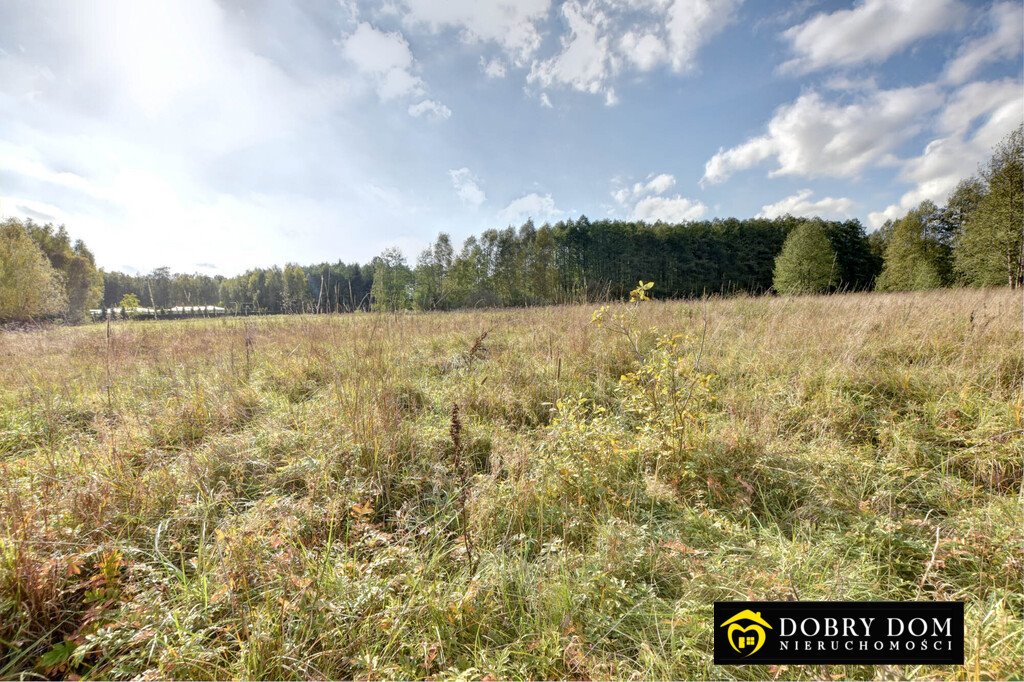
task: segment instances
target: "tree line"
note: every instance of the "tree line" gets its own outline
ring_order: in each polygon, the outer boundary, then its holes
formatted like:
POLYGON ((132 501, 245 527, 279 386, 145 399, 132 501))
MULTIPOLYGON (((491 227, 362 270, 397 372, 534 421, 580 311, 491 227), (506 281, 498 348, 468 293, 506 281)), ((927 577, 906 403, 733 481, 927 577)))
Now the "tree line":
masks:
POLYGON ((238 314, 270 314, 316 312, 347 312, 370 309, 370 291, 373 279, 372 266, 338 262, 304 266, 290 263, 283 267, 255 268, 233 277, 213 276, 197 273, 173 273, 167 268, 159 268, 147 274, 133 275, 117 272, 105 273, 101 305, 105 308, 119 308, 126 296, 133 295, 140 305, 162 310, 174 306, 221 305, 238 314))
MULTIPOLYGON (((142 305, 155 308, 183 305, 219 304, 239 313, 349 312, 359 310, 447 310, 470 307, 525 306, 624 297, 639 278, 656 280, 661 297, 690 297, 710 293, 763 293, 771 290, 774 261, 788 234, 804 220, 788 216, 774 219, 730 219, 675 224, 616 221, 591 221, 585 216, 538 227, 530 220, 518 228, 492 229, 468 238, 458 252, 444 232, 411 265, 397 248, 388 249, 365 265, 339 262, 253 269, 234 277, 172 273, 164 267, 144 275, 105 273, 103 307, 118 307, 126 295, 133 294, 142 305)), ((858 221, 853 220, 822 223, 837 254, 836 288, 852 290, 870 288, 882 265, 858 221)))
MULTIPOLYGON (((397 249, 389 249, 373 262, 372 304, 384 310, 409 309, 432 310, 487 306, 519 306, 623 298, 639 279, 654 279, 661 297, 682 298, 706 294, 765 293, 772 288, 774 262, 790 232, 804 221, 790 216, 773 219, 727 219, 674 224, 603 220, 593 222, 584 217, 536 227, 531 220, 520 227, 485 231, 481 236, 468 238, 459 253, 453 253, 449 237, 443 233, 411 266, 397 249)), ((859 221, 821 222, 836 256, 837 277, 834 287, 852 290, 870 288, 881 267, 881 260, 875 255, 859 221)))
MULTIPOLYGON (((948 286, 1008 286, 1015 288, 1024 285, 1024 126, 1018 126, 997 147, 977 175, 963 180, 958 184, 943 207, 925 200, 898 220, 889 220, 868 238, 872 251, 882 264, 874 287, 881 291, 921 290, 948 286)), ((829 227, 819 221, 811 220, 804 223, 787 238, 775 266, 774 288, 781 293, 822 292, 835 286, 838 269, 834 262, 841 258, 827 234, 829 227)))
POLYGON ((444 232, 411 265, 398 249, 388 249, 367 264, 337 262, 252 269, 233 277, 178 273, 162 267, 142 276, 97 270, 93 255, 80 240, 72 242, 65 228, 12 219, 0 223, 0 320, 60 317, 70 321, 82 321, 91 307, 113 308, 138 305, 161 309, 174 306, 221 305, 238 314, 329 313, 377 310, 446 310, 471 307, 521 306, 623 298, 638 280, 654 280, 660 298, 683 298, 709 294, 814 293, 876 289, 890 291, 956 286, 1024 285, 1024 171, 1024 133, 1020 126, 999 144, 977 176, 963 180, 942 208, 927 200, 869 235, 857 220, 831 221, 793 217, 707 220, 675 224, 580 218, 536 226, 531 219, 517 228, 491 229, 465 240, 458 252, 444 232))

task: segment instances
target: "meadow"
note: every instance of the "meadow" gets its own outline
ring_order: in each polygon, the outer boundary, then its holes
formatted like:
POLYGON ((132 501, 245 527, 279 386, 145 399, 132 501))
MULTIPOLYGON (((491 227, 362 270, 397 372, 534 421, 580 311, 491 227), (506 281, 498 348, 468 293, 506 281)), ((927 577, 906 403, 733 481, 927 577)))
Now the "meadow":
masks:
POLYGON ((721 299, 414 314, 363 314, 127 322, 0 333, 0 678, 462 678, 1003 679, 1022 675, 1024 555, 1021 296, 1007 288, 911 293, 721 299), (966 658, 964 667, 773 666, 715 667, 711 658, 713 601, 740 600, 965 600, 966 658))

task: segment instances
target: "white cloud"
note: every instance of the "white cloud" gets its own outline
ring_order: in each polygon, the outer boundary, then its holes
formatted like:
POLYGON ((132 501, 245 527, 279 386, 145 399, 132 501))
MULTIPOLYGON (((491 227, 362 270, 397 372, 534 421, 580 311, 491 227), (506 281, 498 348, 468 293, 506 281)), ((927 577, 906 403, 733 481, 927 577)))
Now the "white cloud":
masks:
POLYGON ((947 64, 945 76, 948 81, 955 83, 965 82, 986 64, 1016 58, 1021 54, 1024 37, 1024 7, 1018 2, 1003 2, 995 4, 990 8, 988 18, 992 28, 990 33, 967 42, 958 51, 956 57, 947 64))
POLYGON ((519 224, 530 218, 537 220, 547 220, 555 218, 565 213, 556 207, 554 200, 550 194, 542 195, 535 193, 530 193, 512 201, 496 215, 499 221, 508 224, 519 224))
POLYGON ((704 176, 701 181, 701 185, 710 184, 716 184, 724 181, 735 172, 753 167, 777 153, 779 148, 778 142, 771 136, 761 136, 750 140, 740 145, 726 150, 722 148, 706 163, 704 176))
POLYGON ((535 91, 562 87, 603 97, 607 106, 618 103, 613 81, 629 68, 642 73, 664 65, 679 73, 692 69, 700 49, 734 19, 735 11, 743 0, 648 0, 633 2, 618 0, 567 0, 559 5, 558 14, 566 29, 559 39, 557 53, 541 57, 543 30, 552 13, 551 0, 449 0, 443 3, 432 0, 404 0, 403 24, 409 29, 439 33, 446 30, 455 30, 463 42, 496 44, 504 52, 501 58, 479 58, 480 68, 488 78, 505 78, 510 68, 528 68, 527 81, 535 91))
POLYGON ((422 80, 412 72, 416 63, 407 41, 400 33, 380 31, 368 23, 362 22, 357 27, 355 31, 342 40, 342 52, 356 67, 363 74, 373 80, 378 94, 383 101, 408 95, 415 96, 423 94, 424 88, 422 80))
MULTIPOLYGON (((1019 114, 1024 96, 1020 81, 1010 78, 997 81, 979 81, 965 85, 952 94, 944 107, 938 120, 938 130, 948 134, 963 134, 980 118, 993 115, 996 122, 1002 121, 1011 122, 1015 116, 1019 118, 1019 114)), ((996 144, 997 139, 987 139, 986 143, 996 144)), ((1003 131, 1005 125, 997 124, 998 128, 1003 131)))
POLYGON ((959 181, 974 174, 978 165, 989 157, 993 147, 1024 119, 1024 100, 1021 96, 1020 84, 1012 78, 999 81, 971 83, 961 88, 952 95, 938 120, 937 131, 944 136, 929 141, 921 155, 902 161, 899 179, 914 186, 902 195, 899 202, 881 211, 869 214, 869 222, 876 227, 887 219, 900 216, 924 200, 930 200, 940 204, 946 200, 959 181))
POLYGON ((566 29, 556 54, 540 58, 543 25, 550 17, 552 3, 548 0, 453 0, 443 3, 432 0, 406 0, 405 26, 438 32, 454 28, 465 43, 485 42, 496 44, 504 50, 505 60, 480 58, 480 69, 490 78, 505 78, 509 67, 529 67, 527 82, 540 90, 563 87, 590 94, 601 95, 610 107, 618 102, 612 81, 628 66, 644 73, 664 64, 679 72, 690 69, 700 48, 733 19, 735 9, 742 0, 655 0, 627 3, 617 0, 569 0, 559 5, 559 13, 566 29))
POLYGON ((414 26, 423 26, 435 32, 451 28, 458 30, 463 42, 493 42, 502 47, 515 65, 524 65, 542 43, 538 25, 548 16, 551 0, 416 0, 404 0, 407 9, 406 22, 414 26))
POLYGON ((881 211, 870 212, 868 218, 869 225, 873 228, 881 227, 887 220, 895 220, 903 216, 907 211, 894 204, 887 207, 881 211))
POLYGON ((827 197, 817 200, 812 200, 813 191, 809 189, 802 189, 795 194, 786 197, 775 203, 764 205, 758 217, 772 218, 787 215, 802 217, 814 217, 841 218, 849 217, 851 211, 855 204, 851 199, 844 197, 839 198, 827 197))
POLYGON ((488 60, 481 56, 480 61, 480 68, 488 78, 495 79, 505 78, 506 74, 506 64, 500 59, 494 59, 488 60))
POLYGON ((664 43, 655 33, 645 33, 641 36, 631 31, 623 35, 619 42, 619 49, 622 54, 641 71, 648 71, 667 60, 668 52, 664 43))
POLYGON ((669 57, 673 71, 682 72, 691 69, 699 49, 733 20, 736 8, 741 4, 742 0, 675 0, 668 10, 667 23, 667 38, 669 57))
POLYGON ((953 28, 961 23, 966 15, 966 10, 960 0, 863 0, 852 9, 818 14, 804 22, 787 30, 783 34, 796 56, 781 67, 784 72, 804 73, 830 67, 846 67, 866 63, 880 63, 919 40, 953 28))
POLYGON ((707 162, 702 184, 722 182, 735 172, 751 168, 772 157, 779 164, 768 175, 855 177, 870 166, 897 163, 894 153, 901 144, 921 131, 923 118, 942 104, 942 95, 935 86, 926 86, 880 90, 861 95, 848 105, 827 101, 818 92, 810 92, 777 110, 768 125, 768 133, 726 150, 721 150, 707 162))
POLYGON ((561 7, 568 26, 568 35, 562 38, 562 51, 550 59, 534 63, 527 79, 529 83, 536 83, 545 88, 557 85, 565 85, 580 91, 594 94, 607 92, 606 82, 615 67, 610 48, 610 38, 606 35, 601 35, 601 25, 605 23, 605 16, 600 12, 586 12, 579 2, 570 0, 561 7))
POLYGON ((655 193, 660 194, 666 191, 676 184, 675 176, 668 174, 659 174, 650 180, 645 186, 645 190, 655 193))
POLYGON ((705 215, 707 208, 702 202, 677 195, 673 197, 649 196, 644 198, 637 202, 631 215, 631 219, 649 222, 663 221, 669 223, 676 223, 699 219, 705 215))
POLYGON ((448 171, 453 187, 456 191, 457 196, 466 204, 478 207, 486 200, 486 196, 483 190, 479 186, 479 179, 474 176, 468 168, 463 167, 459 169, 453 169, 448 171))
POLYGON ((539 99, 542 106, 546 108, 553 108, 553 105, 547 93, 541 93, 539 99))
POLYGON ((425 99, 408 107, 408 112, 410 116, 417 117, 425 116, 435 120, 444 120, 449 119, 452 113, 449 107, 437 101, 430 99, 425 99))
MULTIPOLYGON (((381 18, 396 17, 401 16, 402 11, 400 6, 395 2, 391 0, 383 0, 376 9, 376 16, 381 18)), ((343 5, 347 2, 351 2, 355 5, 355 0, 341 0, 343 5)))
POLYGON ((561 12, 568 31, 560 40, 560 51, 552 57, 533 61, 527 80, 543 88, 563 86, 585 93, 604 95, 606 105, 614 105, 618 100, 613 87, 614 79, 630 67, 644 73, 664 65, 679 73, 693 69, 699 49, 731 22, 740 0, 654 0, 643 3, 625 3, 618 0, 570 0, 562 5, 561 12))
POLYGON ((357 0, 337 0, 337 4, 348 23, 357 23, 359 19, 360 14, 357 0))
POLYGON ((674 175, 662 173, 657 175, 651 174, 645 182, 639 182, 634 184, 630 187, 624 187, 617 190, 612 193, 613 198, 620 204, 625 204, 640 197, 653 194, 658 195, 662 194, 667 191, 677 183, 674 175))
POLYGON ((629 219, 651 222, 662 221, 674 223, 698 219, 706 213, 707 208, 702 202, 677 195, 670 197, 662 196, 676 184, 676 178, 670 174, 650 174, 644 181, 635 183, 631 186, 622 187, 612 192, 612 196, 618 204, 629 209, 629 219))

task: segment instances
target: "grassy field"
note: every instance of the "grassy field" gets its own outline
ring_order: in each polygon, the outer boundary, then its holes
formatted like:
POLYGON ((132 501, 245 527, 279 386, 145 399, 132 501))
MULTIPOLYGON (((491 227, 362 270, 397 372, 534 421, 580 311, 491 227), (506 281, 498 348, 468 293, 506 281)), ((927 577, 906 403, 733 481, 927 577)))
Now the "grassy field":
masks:
POLYGON ((0 677, 347 678, 883 678, 994 679, 1021 676, 1024 555, 1021 296, 1007 290, 948 290, 923 294, 734 299, 570 307, 390 316, 370 315, 118 323, 98 326, 0 334, 0 677), (968 638, 965 667, 714 667, 711 661, 713 600, 965 600, 968 638))

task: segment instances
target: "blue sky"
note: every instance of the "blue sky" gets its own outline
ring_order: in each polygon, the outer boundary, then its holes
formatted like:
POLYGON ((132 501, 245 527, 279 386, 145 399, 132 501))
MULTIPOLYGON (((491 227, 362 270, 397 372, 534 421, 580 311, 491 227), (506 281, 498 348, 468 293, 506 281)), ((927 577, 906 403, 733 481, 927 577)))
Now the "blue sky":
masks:
POLYGON ((395 244, 411 259, 442 230, 458 241, 490 227, 579 216, 672 221, 788 214, 860 219, 870 229, 926 199, 942 202, 959 179, 973 173, 996 143, 1024 119, 1021 55, 1024 14, 1020 1, 878 0, 786 3, 748 0, 498 0, 389 0, 375 3, 182 0, 176 3, 9 0, 0 6, 0 215, 61 222, 90 245, 104 268, 145 271, 165 264, 176 270, 231 274, 252 266, 329 260, 364 261, 395 244))

